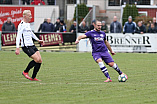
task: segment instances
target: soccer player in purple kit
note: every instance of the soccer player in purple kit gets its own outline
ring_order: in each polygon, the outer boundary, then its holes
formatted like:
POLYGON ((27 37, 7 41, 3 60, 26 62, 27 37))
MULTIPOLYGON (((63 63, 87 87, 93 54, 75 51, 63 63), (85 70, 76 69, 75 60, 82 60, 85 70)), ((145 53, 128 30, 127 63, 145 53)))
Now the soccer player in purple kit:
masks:
MULTIPOLYGON (((114 50, 113 52, 110 45, 106 39, 106 35, 105 32, 101 31, 101 26, 102 26, 101 22, 96 20, 94 24, 95 24, 94 29, 93 31, 89 31, 83 35, 77 37, 76 41, 74 42, 77 44, 78 44, 80 40, 85 38, 89 38, 92 44, 92 54, 93 58, 98 64, 101 70, 107 78, 107 80, 103 82, 112 82, 112 81, 107 70, 107 69, 104 64, 103 61, 108 65, 114 69, 120 74, 118 75, 124 74, 119 68, 117 64, 115 63, 114 62, 114 61, 108 51, 109 50, 112 55, 116 55, 115 54, 114 50)), ((125 74, 127 78, 128 79, 127 75, 125 74)))

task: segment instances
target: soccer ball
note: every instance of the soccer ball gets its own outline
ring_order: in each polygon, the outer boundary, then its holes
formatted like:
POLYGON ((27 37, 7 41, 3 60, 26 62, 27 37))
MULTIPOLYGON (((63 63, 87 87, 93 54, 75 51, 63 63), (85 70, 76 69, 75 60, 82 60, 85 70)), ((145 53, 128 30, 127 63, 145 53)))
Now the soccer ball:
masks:
POLYGON ((118 81, 121 82, 125 82, 127 80, 127 76, 124 74, 122 74, 118 76, 118 81))

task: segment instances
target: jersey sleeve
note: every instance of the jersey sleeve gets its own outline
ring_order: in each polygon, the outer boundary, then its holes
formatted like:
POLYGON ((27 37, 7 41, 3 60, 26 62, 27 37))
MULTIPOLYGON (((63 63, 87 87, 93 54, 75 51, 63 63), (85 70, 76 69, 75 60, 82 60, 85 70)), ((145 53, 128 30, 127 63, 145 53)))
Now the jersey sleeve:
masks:
POLYGON ((39 40, 35 34, 31 31, 31 32, 33 39, 38 40, 39 40))
POLYGON ((18 30, 16 40, 16 48, 19 48, 20 40, 21 39, 24 27, 24 26, 21 22, 18 26, 18 30))
POLYGON ((84 34, 88 37, 86 38, 91 38, 91 31, 89 31, 86 33, 84 34))

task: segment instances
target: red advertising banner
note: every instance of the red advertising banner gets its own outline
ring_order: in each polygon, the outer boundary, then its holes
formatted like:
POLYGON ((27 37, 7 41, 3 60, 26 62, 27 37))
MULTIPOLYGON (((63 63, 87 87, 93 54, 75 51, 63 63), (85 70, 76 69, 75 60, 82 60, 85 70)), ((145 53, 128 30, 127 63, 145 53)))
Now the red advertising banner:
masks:
POLYGON ((63 43, 63 40, 62 33, 49 33, 45 34, 40 34, 39 37, 41 40, 44 40, 44 45, 41 44, 41 46, 46 46, 55 45, 61 43, 63 43))
POLYGON ((1 34, 2 45, 4 46, 15 45, 16 43, 16 39, 17 33, 5 33, 1 34))
POLYGON ((3 22, 4 24, 6 22, 8 17, 11 17, 12 18, 12 22, 16 25, 15 26, 17 30, 18 25, 22 19, 23 15, 23 11, 26 10, 30 10, 32 14, 32 18, 30 22, 34 22, 34 7, 27 7, 13 6, 0 6, 0 32, 2 29, 3 22))

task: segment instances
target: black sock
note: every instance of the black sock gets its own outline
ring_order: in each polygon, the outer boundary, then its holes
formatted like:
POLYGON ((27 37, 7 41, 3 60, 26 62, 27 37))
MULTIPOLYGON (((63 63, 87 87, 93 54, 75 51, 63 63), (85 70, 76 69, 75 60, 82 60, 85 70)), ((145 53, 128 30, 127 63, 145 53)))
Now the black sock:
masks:
POLYGON ((33 80, 35 78, 40 68, 41 64, 42 63, 36 63, 34 69, 32 76, 33 80))
POLYGON ((29 72, 29 70, 35 66, 36 62, 33 60, 31 61, 30 62, 27 67, 24 71, 25 72, 29 72))

